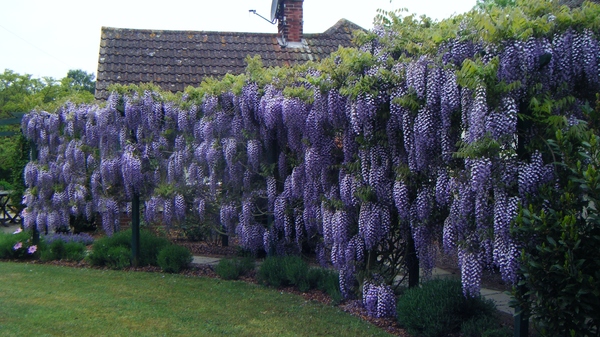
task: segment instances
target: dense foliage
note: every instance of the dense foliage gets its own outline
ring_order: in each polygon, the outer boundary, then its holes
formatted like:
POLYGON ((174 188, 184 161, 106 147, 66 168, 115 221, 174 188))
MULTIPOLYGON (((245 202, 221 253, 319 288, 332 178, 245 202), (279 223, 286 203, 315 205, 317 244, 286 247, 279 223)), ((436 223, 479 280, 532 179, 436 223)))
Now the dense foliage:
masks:
POLYGON ((237 280, 241 276, 245 275, 249 272, 255 270, 255 263, 254 258, 250 256, 247 256, 242 258, 227 258, 221 259, 215 267, 215 271, 222 279, 229 280, 237 280))
POLYGON ((191 252, 186 248, 181 246, 175 245, 170 245, 160 250, 160 251, 157 257, 157 263, 160 268, 165 272, 172 273, 178 273, 183 270, 187 268, 193 259, 191 252))
POLYGON ((81 261, 86 257, 87 249, 85 245, 81 243, 77 242, 66 242, 61 240, 57 240, 47 244, 41 252, 40 255, 40 259, 43 261, 59 260, 72 261, 81 261))
POLYGON ((422 287, 408 289, 398 300, 398 311, 399 323, 409 331, 410 335, 428 337, 440 337, 447 336, 460 331, 465 336, 511 336, 510 332, 502 329, 496 321, 495 316, 495 307, 493 302, 480 297, 467 298, 463 296, 460 281, 437 279, 423 283, 422 287))
POLYGON ((366 306, 374 305, 371 315, 393 315, 390 285, 403 270, 407 254, 414 249, 425 272, 433 268, 438 247, 458 257, 465 296, 478 296, 483 268, 498 268, 504 279, 514 285, 518 280, 522 249, 529 249, 528 240, 511 235, 511 225, 521 209, 542 207, 538 196, 547 185, 567 188, 546 141, 558 131, 578 124, 600 90, 599 5, 588 3, 573 10, 550 1, 537 0, 477 10, 439 22, 398 13, 382 13, 376 30, 359 36, 360 49, 341 49, 323 62, 290 68, 262 69, 259 59, 250 60, 247 74, 206 83, 176 96, 149 86, 116 88, 104 105, 65 105, 55 113, 34 110, 23 119, 24 134, 39 146, 38 160, 29 163, 25 170, 27 211, 24 224, 44 231, 63 227, 69 217, 101 215, 103 228, 109 235, 117 231, 121 212, 130 212, 129 202, 135 194, 145 202, 144 217, 148 223, 161 222, 170 225, 183 222, 188 214, 215 224, 218 232, 238 235, 241 245, 250 252, 283 255, 303 252, 316 255, 322 264, 330 264, 339 270, 339 287, 346 298, 363 292, 366 306))
MULTIPOLYGON (((70 70, 65 78, 59 81, 49 77, 38 79, 27 74, 21 75, 7 69, 0 75, 0 120, 13 118, 12 113, 24 113, 36 108, 47 109, 51 111, 69 101, 77 103, 92 102, 95 84, 93 74, 89 74, 81 70, 70 70)), ((0 189, 14 191, 11 197, 13 205, 19 205, 25 188, 22 175, 23 169, 29 160, 29 147, 25 139, 20 135, 5 137, 0 135, 0 189)), ((20 125, 0 125, 0 132, 5 131, 18 132, 20 125)))
MULTIPOLYGON (((186 267, 189 262, 187 258, 191 259, 191 253, 185 247, 177 248, 172 248, 173 245, 165 238, 159 237, 146 230, 140 231, 139 266, 164 266, 171 272, 176 269, 182 267, 186 267), (162 251, 168 248, 173 255, 172 258, 168 256, 161 257, 161 263, 159 263, 159 257, 162 251)), ((131 259, 132 231, 130 229, 125 231, 121 231, 112 236, 103 237, 95 241, 91 252, 88 257, 89 262, 93 265, 100 266, 107 266, 114 269, 122 269, 131 265, 131 259)))
MULTIPOLYGON (((325 268, 315 267, 311 267, 298 256, 272 256, 266 258, 259 267, 257 273, 257 278, 259 282, 274 287, 283 287, 292 286, 303 292, 309 291, 311 289, 318 289, 328 294, 335 304, 343 299, 339 286, 339 277, 336 272, 330 270, 325 268)), ((389 315, 380 317, 388 317, 389 315)))
POLYGON ((38 245, 33 244, 31 232, 25 231, 21 231, 19 230, 13 233, 8 233, 0 232, 0 259, 30 259, 39 256, 38 245))
POLYGON ((519 295, 531 298, 520 298, 530 305, 527 308, 534 314, 545 335, 597 336, 600 332, 600 249, 600 226, 597 208, 600 198, 600 131, 597 127, 600 113, 600 99, 595 110, 589 108, 585 110, 584 118, 588 123, 581 122, 562 133, 560 129, 549 143, 555 157, 558 179, 556 186, 549 186, 539 191, 537 197, 540 201, 522 209, 517 220, 515 231, 525 244, 521 267, 524 277, 520 284, 526 291, 519 295))

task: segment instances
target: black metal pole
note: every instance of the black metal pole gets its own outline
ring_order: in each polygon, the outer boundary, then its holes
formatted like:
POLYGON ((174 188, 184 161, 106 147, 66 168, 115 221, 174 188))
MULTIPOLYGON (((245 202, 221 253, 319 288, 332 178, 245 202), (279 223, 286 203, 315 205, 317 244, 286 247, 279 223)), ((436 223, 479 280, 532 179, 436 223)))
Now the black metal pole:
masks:
POLYGON ((409 281, 409 288, 418 286, 419 282, 419 262, 416 251, 413 238, 411 233, 409 230, 407 241, 406 262, 408 271, 409 281))
POLYGON ((131 217, 132 223, 132 246, 131 250, 132 254, 132 265, 135 267, 139 266, 140 254, 140 197, 138 193, 134 193, 132 200, 132 206, 131 204, 132 213, 131 217))
MULTIPOLYGON (((517 305, 515 308, 514 325, 514 337, 528 337, 529 333, 529 316, 521 305, 517 305)), ((523 301, 527 301, 526 289, 525 286, 517 286, 517 296, 521 298, 523 301)))

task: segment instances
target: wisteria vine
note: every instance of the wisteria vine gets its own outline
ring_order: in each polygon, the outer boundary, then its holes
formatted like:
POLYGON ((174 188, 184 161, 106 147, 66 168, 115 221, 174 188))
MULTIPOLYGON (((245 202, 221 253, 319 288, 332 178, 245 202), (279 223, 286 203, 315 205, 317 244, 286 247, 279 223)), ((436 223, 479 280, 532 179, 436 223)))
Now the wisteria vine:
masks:
MULTIPOLYGON (((203 222, 211 216, 225 234, 238 235, 241 245, 252 252, 287 254, 309 249, 316 253, 323 264, 330 263, 340 271, 340 287, 345 296, 350 297, 360 288, 356 276, 387 250, 390 237, 411 235, 423 269, 432 270, 438 246, 448 253, 458 254, 465 295, 478 295, 482 268, 497 266, 505 280, 516 283, 519 253, 509 229, 518 209, 544 184, 553 183, 553 169, 539 152, 523 153, 523 147, 538 131, 531 126, 520 126, 517 117, 530 88, 540 86, 540 92, 558 99, 571 95, 581 102, 599 90, 600 53, 597 33, 587 29, 580 31, 569 29, 555 35, 491 44, 457 38, 440 46, 438 54, 396 59, 375 39, 362 47, 362 52, 371 53, 375 61, 359 75, 373 79, 372 87, 380 92, 342 93, 324 73, 311 69, 302 76, 326 78, 328 90, 304 80, 296 84, 314 93, 310 102, 286 95, 275 81, 263 87, 249 80, 239 94, 229 91, 216 96, 208 94, 197 100, 168 101, 159 91, 112 93, 104 105, 65 105, 55 113, 32 111, 23 118, 22 131, 38 148, 37 160, 29 162, 23 175, 27 184, 25 226, 51 232, 69 223, 70 217, 100 217, 103 228, 109 235, 118 230, 120 215, 131 210, 127 204, 135 193, 144 201, 144 219, 149 223, 179 224, 191 213, 203 222), (459 81, 469 59, 483 67, 496 66, 495 78, 476 78, 472 86, 459 81), (497 144, 494 151, 483 153, 472 150, 490 142, 497 144), (380 75, 385 69, 395 76, 392 82, 380 75), (491 83, 503 83, 508 89, 499 92, 491 83)), ((362 289, 364 305, 372 316, 394 315, 393 291, 380 280, 367 279, 362 289)), ((577 119, 578 110, 572 104, 552 113, 577 119)), ((376 31, 382 41, 390 32, 382 27, 376 31)))

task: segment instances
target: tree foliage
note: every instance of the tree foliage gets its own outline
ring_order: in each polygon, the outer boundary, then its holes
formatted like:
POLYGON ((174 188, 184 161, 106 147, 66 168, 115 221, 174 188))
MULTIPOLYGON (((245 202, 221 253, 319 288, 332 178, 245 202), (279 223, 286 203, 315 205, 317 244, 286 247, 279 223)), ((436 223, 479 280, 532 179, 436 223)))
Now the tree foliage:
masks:
POLYGON ((68 87, 75 91, 86 91, 93 95, 95 94, 95 75, 92 73, 88 73, 82 70, 69 70, 66 77, 60 82, 62 85, 68 87), (68 83, 62 83, 67 80, 71 81, 68 83))
POLYGON ((537 200, 521 210, 516 222, 515 232, 524 244, 522 256, 521 272, 524 277, 519 283, 526 290, 519 299, 534 316, 539 323, 544 335, 577 336, 597 336, 600 332, 600 290, 599 286, 600 274, 600 252, 597 248, 600 243, 600 225, 597 206, 600 201, 600 130, 596 128, 600 110, 600 100, 595 110, 589 107, 585 109, 584 121, 563 131, 557 130, 555 136, 548 143, 558 171, 556 184, 547 186, 536 196, 537 200))
MULTIPOLYGON (((11 113, 27 112, 35 108, 39 108, 53 111, 67 101, 81 103, 94 101, 93 91, 82 91, 80 85, 94 87, 93 76, 80 70, 71 70, 67 76, 59 82, 49 77, 38 79, 27 74, 21 75, 7 69, 0 76, 0 119, 15 118, 11 113), (76 82, 70 81, 72 76, 76 82)), ((0 137, 0 184, 3 189, 15 191, 11 199, 14 204, 19 204, 24 190, 22 171, 29 159, 29 145, 21 135, 6 137, 0 137)), ((9 131, 18 132, 20 125, 5 125, 0 127, 0 131, 9 131)))

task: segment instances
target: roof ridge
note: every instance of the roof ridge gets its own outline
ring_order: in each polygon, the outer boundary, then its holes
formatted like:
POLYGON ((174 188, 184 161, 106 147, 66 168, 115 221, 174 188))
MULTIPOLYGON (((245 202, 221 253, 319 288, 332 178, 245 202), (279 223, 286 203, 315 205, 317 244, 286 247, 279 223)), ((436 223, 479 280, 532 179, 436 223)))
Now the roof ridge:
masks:
POLYGON ((179 34, 183 33, 206 34, 215 34, 248 35, 253 35, 270 36, 277 35, 277 33, 248 32, 222 31, 215 31, 193 30, 175 30, 155 29, 133 28, 126 28, 114 27, 102 26, 101 31, 112 31, 119 32, 117 31, 140 32, 156 33, 179 34))
POLYGON ((333 26, 326 30, 323 34, 333 34, 338 33, 340 29, 344 29, 344 27, 347 27, 349 31, 359 30, 366 31, 364 28, 356 24, 351 21, 344 18, 338 20, 333 26))

